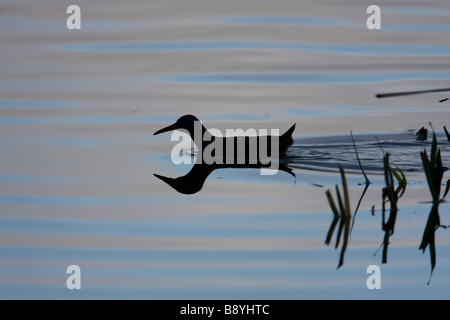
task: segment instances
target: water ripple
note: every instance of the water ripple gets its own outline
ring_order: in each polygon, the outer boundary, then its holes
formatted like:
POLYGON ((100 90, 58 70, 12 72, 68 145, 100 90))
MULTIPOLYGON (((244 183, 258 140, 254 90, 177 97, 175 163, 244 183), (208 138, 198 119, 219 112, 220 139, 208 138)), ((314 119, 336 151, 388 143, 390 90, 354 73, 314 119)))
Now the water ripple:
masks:
POLYGON ((140 51, 148 52, 183 51, 204 51, 211 50, 215 51, 230 50, 290 50, 313 51, 321 51, 334 53, 357 54, 366 54, 387 55, 391 54, 412 55, 446 55, 450 54, 450 45, 431 46, 419 45, 397 45, 362 43, 358 44, 309 43, 281 42, 232 41, 174 41, 172 42, 166 41, 154 42, 125 42, 103 43, 88 43, 73 45, 69 45, 67 49, 81 51, 131 52, 140 51))
POLYGON ((219 83, 279 83, 283 84, 302 83, 354 83, 371 82, 390 81, 394 80, 418 78, 423 79, 450 79, 450 72, 446 71, 441 71, 437 72, 413 72, 403 73, 399 72, 383 73, 317 73, 246 73, 194 74, 169 75, 152 78, 158 81, 169 82, 196 82, 219 83))
MULTIPOLYGON (((421 172, 423 169, 420 154, 424 149, 429 150, 431 147, 431 141, 416 141, 414 132, 407 133, 374 135, 361 135, 355 136, 355 140, 359 156, 363 167, 365 171, 376 174, 383 174, 383 151, 390 154, 390 162, 392 166, 397 166, 407 172, 421 172)), ((348 172, 359 173, 360 171, 351 137, 349 136, 338 136, 314 138, 310 138, 297 140, 289 150, 287 160, 289 166, 294 168, 318 171, 324 171, 337 172, 337 164, 341 164, 348 172)), ((437 134, 438 138, 438 142, 445 165, 445 159, 450 159, 450 146, 446 140, 445 136, 437 134)))

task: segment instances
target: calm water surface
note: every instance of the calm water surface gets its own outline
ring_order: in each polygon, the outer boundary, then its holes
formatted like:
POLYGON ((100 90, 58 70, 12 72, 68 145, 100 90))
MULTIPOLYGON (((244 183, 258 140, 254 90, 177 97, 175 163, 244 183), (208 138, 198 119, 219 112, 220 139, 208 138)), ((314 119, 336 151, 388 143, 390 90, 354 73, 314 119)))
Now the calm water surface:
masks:
MULTIPOLYGON (((430 152, 431 141, 415 141, 415 131, 431 122, 436 130, 444 164, 450 167, 450 147, 442 127, 450 125, 449 102, 441 102, 450 92, 376 100, 375 93, 450 87, 449 5, 444 0, 421 6, 382 5, 382 30, 366 29, 366 7, 358 1, 288 1, 281 5, 266 0, 223 3, 218 1, 127 1, 80 1, 82 30, 67 30, 67 4, 44 1, 0 1, 0 82, 0 298, 76 299, 80 298, 205 299, 450 299, 450 230, 441 228, 436 231, 437 264, 428 286, 431 267, 429 250, 418 250, 431 206, 431 198, 420 161, 420 151, 430 152), (191 195, 180 194, 155 176, 179 177, 187 174, 193 165, 174 165, 169 154, 176 143, 169 134, 153 136, 155 131, 170 124, 183 114, 196 114, 208 128, 276 128, 282 132, 296 122, 295 141, 283 161, 296 177, 283 170, 272 176, 261 176, 257 169, 216 169, 209 174, 201 190, 191 195), (334 250, 335 234, 329 246, 324 244, 333 217, 324 192, 341 184, 336 163, 341 163, 347 172, 353 213, 365 188, 349 133, 353 131, 361 160, 372 182, 361 201, 354 223, 343 266, 337 270, 340 248, 334 250), (403 169, 408 179, 407 191, 401 199, 394 233, 390 238, 387 264, 382 264, 381 191, 384 186, 382 150, 391 153, 391 164, 403 169), (67 266, 75 264, 81 268, 81 290, 67 290, 67 266), (381 290, 368 290, 366 268, 371 265, 381 266, 381 290)), ((449 226, 449 202, 440 203, 441 224, 449 226)))

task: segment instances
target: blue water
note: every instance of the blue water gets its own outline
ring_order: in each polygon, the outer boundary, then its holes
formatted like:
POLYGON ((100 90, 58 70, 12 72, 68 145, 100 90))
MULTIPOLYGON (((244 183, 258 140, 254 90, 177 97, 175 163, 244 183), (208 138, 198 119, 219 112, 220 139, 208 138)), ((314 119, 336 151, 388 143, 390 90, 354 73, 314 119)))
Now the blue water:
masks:
MULTIPOLYGON (((168 51, 166 52, 181 51, 198 51, 209 50, 213 51, 228 50, 278 50, 309 51, 362 54, 387 55, 395 54, 408 55, 448 55, 450 52, 450 46, 444 43, 437 45, 429 46, 405 44, 400 46, 392 44, 376 44, 368 43, 351 45, 331 43, 327 44, 321 43, 295 43, 273 42, 237 41, 210 41, 206 42, 194 41, 189 42, 185 41, 179 42, 150 42, 142 43, 130 42, 118 43, 84 44, 72 45, 68 48, 77 51, 124 52, 134 52, 138 51, 151 52, 168 51)), ((390 28, 409 31, 408 26, 391 26, 390 28)), ((439 26, 426 26, 425 30, 428 28, 439 29, 439 26)), ((416 26, 416 30, 423 28, 416 26)), ((449 27, 446 24, 444 31, 449 27)))
POLYGON ((307 25, 326 26, 341 25, 345 23, 344 21, 338 19, 319 17, 312 17, 304 16, 306 17, 296 16, 243 16, 241 17, 235 17, 227 18, 220 20, 226 23, 237 24, 248 24, 271 25, 307 25))
MULTIPOLYGON (((450 92, 381 99, 374 98, 377 93, 450 87, 448 3, 443 0, 424 5, 382 6, 382 30, 366 30, 366 9, 357 1, 332 4, 302 3, 249 6, 246 2, 231 4, 214 0, 205 7, 169 0, 159 4, 138 0, 106 7, 91 1, 78 1, 82 11, 82 30, 67 30, 65 4, 21 0, 4 2, 0 17, 2 32, 0 98, 0 299, 415 299, 450 299, 450 229, 436 229, 437 264, 427 287, 431 269, 429 248, 422 254, 419 247, 431 207, 431 198, 419 153, 431 150, 431 134, 427 141, 416 141, 415 133, 422 125, 436 130, 444 165, 449 167, 450 147, 442 126, 449 125, 449 101, 438 102, 449 96, 450 92), (154 132, 175 122, 183 114, 196 114, 208 128, 279 128, 281 133, 295 123, 294 143, 282 161, 294 174, 282 171, 273 176, 261 176, 259 169, 220 168, 210 173, 199 192, 191 195, 182 194, 153 175, 178 178, 189 173, 193 165, 174 165, 169 154, 178 141, 172 141, 169 133, 153 136, 154 132), (406 194, 400 198, 395 231, 390 240, 387 264, 381 264, 382 223, 383 151, 390 152, 391 165, 403 169, 408 179, 406 194), (324 191, 342 189, 337 163, 345 167, 354 223, 342 268, 337 269, 342 242, 335 249, 336 231, 329 246, 324 243, 334 217, 324 191), (369 290, 366 285, 368 265, 380 265, 382 290, 369 290), (81 268, 81 290, 68 290, 66 267, 75 264, 81 268), (372 182, 355 212, 366 185, 355 156, 349 132, 353 131, 361 162, 372 182)), ((448 225, 449 195, 439 207, 442 225, 448 225)), ((442 192, 449 177, 447 170, 442 181, 442 192)), ((184 155, 192 160, 191 149, 184 155)))
POLYGON ((398 80, 414 78, 421 79, 450 79, 450 72, 444 72, 422 73, 392 73, 342 74, 343 73, 335 74, 328 73, 324 74, 310 74, 306 73, 296 74, 285 73, 281 74, 213 74, 175 75, 156 77, 155 81, 188 82, 197 82, 214 83, 218 82, 233 83, 271 83, 288 84, 311 83, 354 83, 373 82, 398 80))

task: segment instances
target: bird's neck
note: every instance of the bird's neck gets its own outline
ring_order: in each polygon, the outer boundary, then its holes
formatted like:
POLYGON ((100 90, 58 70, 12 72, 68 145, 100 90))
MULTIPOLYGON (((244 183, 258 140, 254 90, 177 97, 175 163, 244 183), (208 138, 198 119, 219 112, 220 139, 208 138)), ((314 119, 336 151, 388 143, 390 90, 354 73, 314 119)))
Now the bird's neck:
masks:
POLYGON ((199 122, 192 127, 188 129, 189 135, 196 145, 198 147, 201 145, 203 149, 208 143, 209 145, 210 141, 206 141, 204 140, 205 136, 205 134, 208 135, 210 134, 206 128, 199 122))

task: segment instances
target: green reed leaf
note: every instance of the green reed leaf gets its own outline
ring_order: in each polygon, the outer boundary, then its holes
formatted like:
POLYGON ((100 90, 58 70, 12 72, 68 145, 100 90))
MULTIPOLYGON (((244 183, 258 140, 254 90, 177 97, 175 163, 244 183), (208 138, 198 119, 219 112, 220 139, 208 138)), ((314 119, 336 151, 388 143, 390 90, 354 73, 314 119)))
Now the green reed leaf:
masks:
POLYGON ((436 192, 433 179, 434 175, 434 171, 435 171, 427 155, 426 150, 424 150, 424 151, 420 153, 425 174, 429 188, 430 191, 433 199, 436 197, 436 192))
POLYGON ((325 192, 329 203, 332 211, 335 216, 339 216, 339 212, 337 208, 331 193, 330 190, 328 190, 325 192))
POLYGON ((430 161, 432 166, 435 167, 436 163, 437 147, 437 140, 436 135, 433 129, 433 137, 431 150, 430 157, 430 161))
POLYGON ((450 189, 450 179, 448 179, 446 185, 446 187, 443 198, 445 198, 448 193, 450 189))
POLYGON ((355 152, 359 167, 365 179, 367 185, 371 183, 366 174, 362 166, 358 153, 354 139, 352 132, 353 131, 350 131, 353 145, 355 152))
POLYGON ((339 164, 339 168, 341 175, 343 189, 344 199, 344 212, 343 212, 345 216, 350 217, 351 214, 350 209, 350 205, 349 194, 346 179, 344 170, 339 164))
POLYGON ((447 130, 446 126, 443 127, 447 138, 450 143, 450 134, 447 130))

